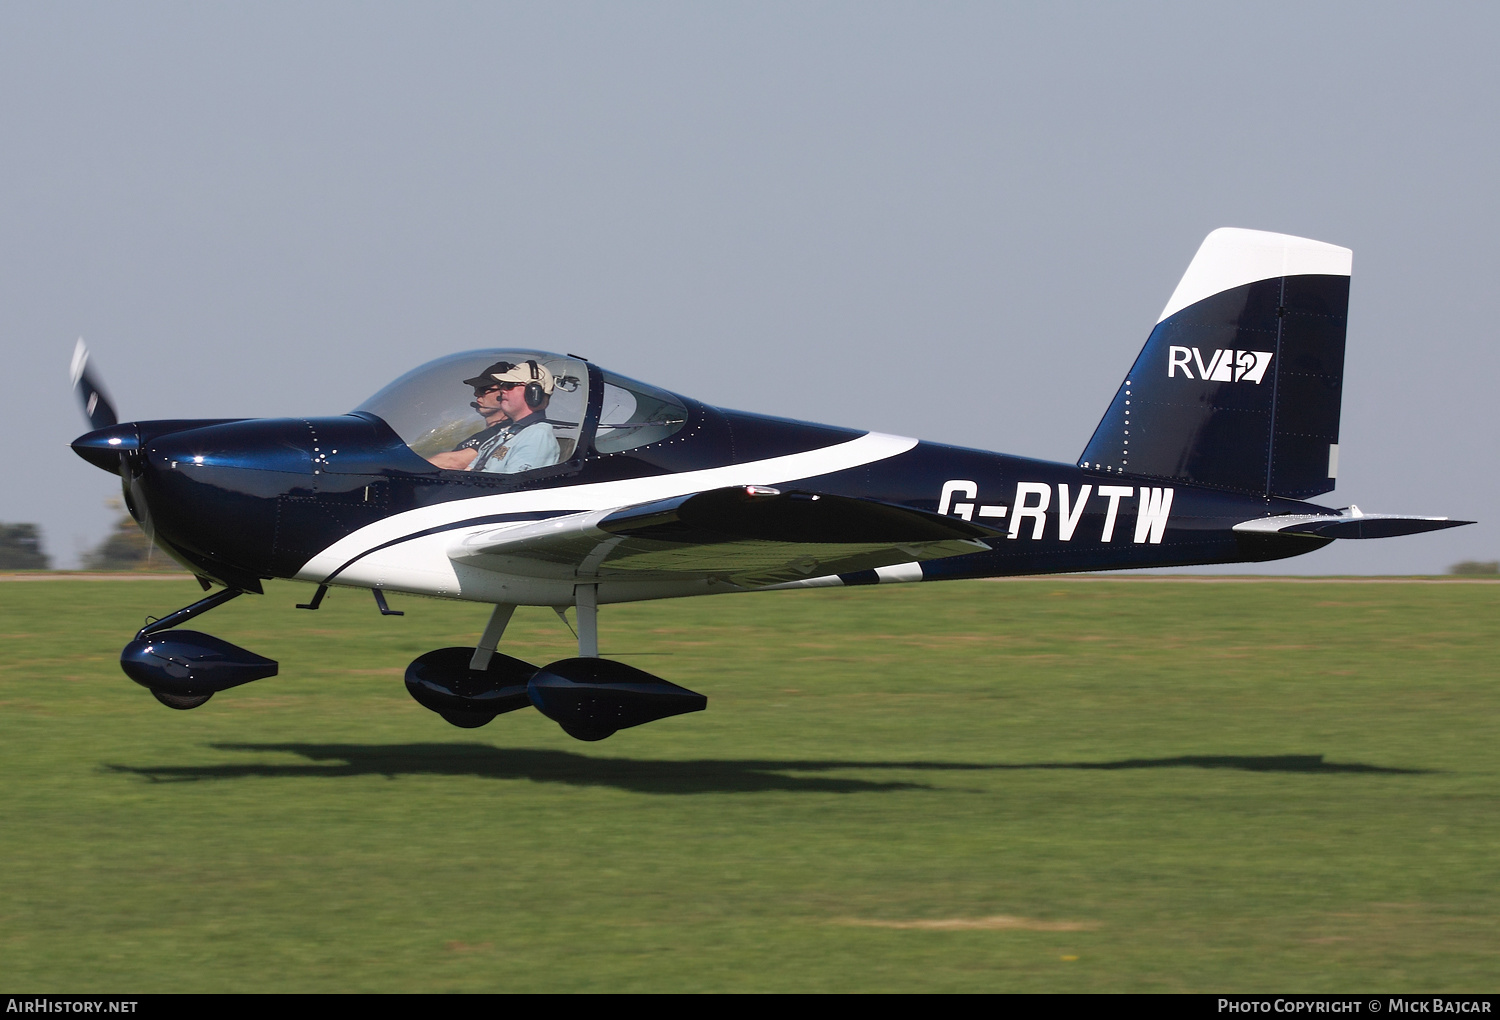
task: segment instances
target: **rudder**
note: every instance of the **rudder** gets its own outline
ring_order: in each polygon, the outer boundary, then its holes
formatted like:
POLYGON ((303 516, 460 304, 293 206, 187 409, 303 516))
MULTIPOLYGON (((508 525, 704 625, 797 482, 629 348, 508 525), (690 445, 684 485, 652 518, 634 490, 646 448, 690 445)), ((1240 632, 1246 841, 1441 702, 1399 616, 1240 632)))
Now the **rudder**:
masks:
POLYGON ((1308 499, 1335 486, 1351 250, 1294 236, 1222 227, 1207 236, 1078 462, 1083 469, 1174 481, 1245 493, 1308 499))

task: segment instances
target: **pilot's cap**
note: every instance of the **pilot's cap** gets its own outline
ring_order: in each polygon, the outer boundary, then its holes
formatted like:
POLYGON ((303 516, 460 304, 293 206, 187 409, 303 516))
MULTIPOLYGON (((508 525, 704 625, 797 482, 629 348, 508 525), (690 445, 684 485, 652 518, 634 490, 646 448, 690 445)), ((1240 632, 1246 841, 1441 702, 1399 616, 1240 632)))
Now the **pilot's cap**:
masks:
POLYGON ((544 366, 537 362, 529 361, 518 363, 500 361, 489 366, 480 375, 464 380, 464 384, 476 388, 486 387, 498 382, 502 383, 539 384, 545 394, 549 395, 554 391, 555 383, 552 373, 544 366))

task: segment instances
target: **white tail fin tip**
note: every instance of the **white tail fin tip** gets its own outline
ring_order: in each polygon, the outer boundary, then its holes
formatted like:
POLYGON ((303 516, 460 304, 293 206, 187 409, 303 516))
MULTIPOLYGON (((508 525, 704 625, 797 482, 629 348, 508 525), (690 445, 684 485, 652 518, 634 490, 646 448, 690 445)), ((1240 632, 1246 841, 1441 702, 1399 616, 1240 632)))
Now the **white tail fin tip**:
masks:
POLYGON ((1211 232, 1205 239, 1160 316, 1158 322, 1197 302, 1221 292, 1262 280, 1295 275, 1351 275, 1352 251, 1346 248, 1297 236, 1237 228, 1220 228, 1211 232))

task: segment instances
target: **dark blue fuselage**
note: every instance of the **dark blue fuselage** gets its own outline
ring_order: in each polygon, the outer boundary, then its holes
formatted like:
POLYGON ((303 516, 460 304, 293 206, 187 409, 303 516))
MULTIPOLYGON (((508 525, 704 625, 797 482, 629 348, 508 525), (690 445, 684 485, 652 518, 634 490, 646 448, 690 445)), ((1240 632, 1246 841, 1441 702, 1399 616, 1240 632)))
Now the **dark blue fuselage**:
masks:
MULTIPOLYGON (((80 437, 73 448, 94 464, 123 473, 129 510, 163 549, 197 574, 232 587, 258 591, 261 579, 293 577, 315 554, 377 521, 415 509, 478 497, 652 477, 762 461, 835 446, 861 436, 857 431, 725 410, 686 400, 690 421, 672 440, 614 453, 580 452, 564 464, 519 476, 440 470, 416 454, 382 420, 364 412, 328 418, 215 421, 147 421, 118 425, 80 437)), ((1060 464, 922 442, 903 453, 832 473, 797 479, 795 487, 967 518, 997 531, 990 551, 926 561, 920 566, 923 580, 1268 560, 1303 553, 1327 543, 1310 537, 1236 533, 1233 524, 1268 515, 1328 511, 1300 501, 1248 496, 1175 483, 1165 524, 1141 533, 1137 520, 1151 489, 1159 500, 1163 483, 1060 464), (1115 511, 1109 542, 1104 540, 1111 502, 1115 511), (1007 517, 983 516, 1004 506, 1007 517)), ((842 577, 848 585, 876 580, 869 571, 842 577)))

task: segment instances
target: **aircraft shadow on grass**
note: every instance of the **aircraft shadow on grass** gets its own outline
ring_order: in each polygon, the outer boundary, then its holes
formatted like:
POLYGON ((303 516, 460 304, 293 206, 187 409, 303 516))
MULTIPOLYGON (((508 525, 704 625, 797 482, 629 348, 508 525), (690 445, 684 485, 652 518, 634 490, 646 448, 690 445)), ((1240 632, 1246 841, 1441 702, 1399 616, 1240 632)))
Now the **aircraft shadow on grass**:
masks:
POLYGON ((232 763, 192 766, 105 766, 110 771, 135 775, 153 782, 186 782, 262 777, 437 776, 524 780, 580 786, 611 786, 632 791, 665 794, 776 792, 853 793, 935 789, 927 784, 904 781, 879 781, 822 775, 794 775, 842 770, 888 770, 908 772, 996 772, 1030 770, 1117 770, 1175 768, 1225 769, 1275 773, 1417 775, 1432 771, 1324 761, 1323 755, 1203 755, 1093 762, 983 763, 904 761, 729 759, 662 760, 592 757, 556 750, 496 748, 488 745, 439 743, 395 744, 221 743, 209 745, 220 751, 294 753, 311 763, 232 763))

